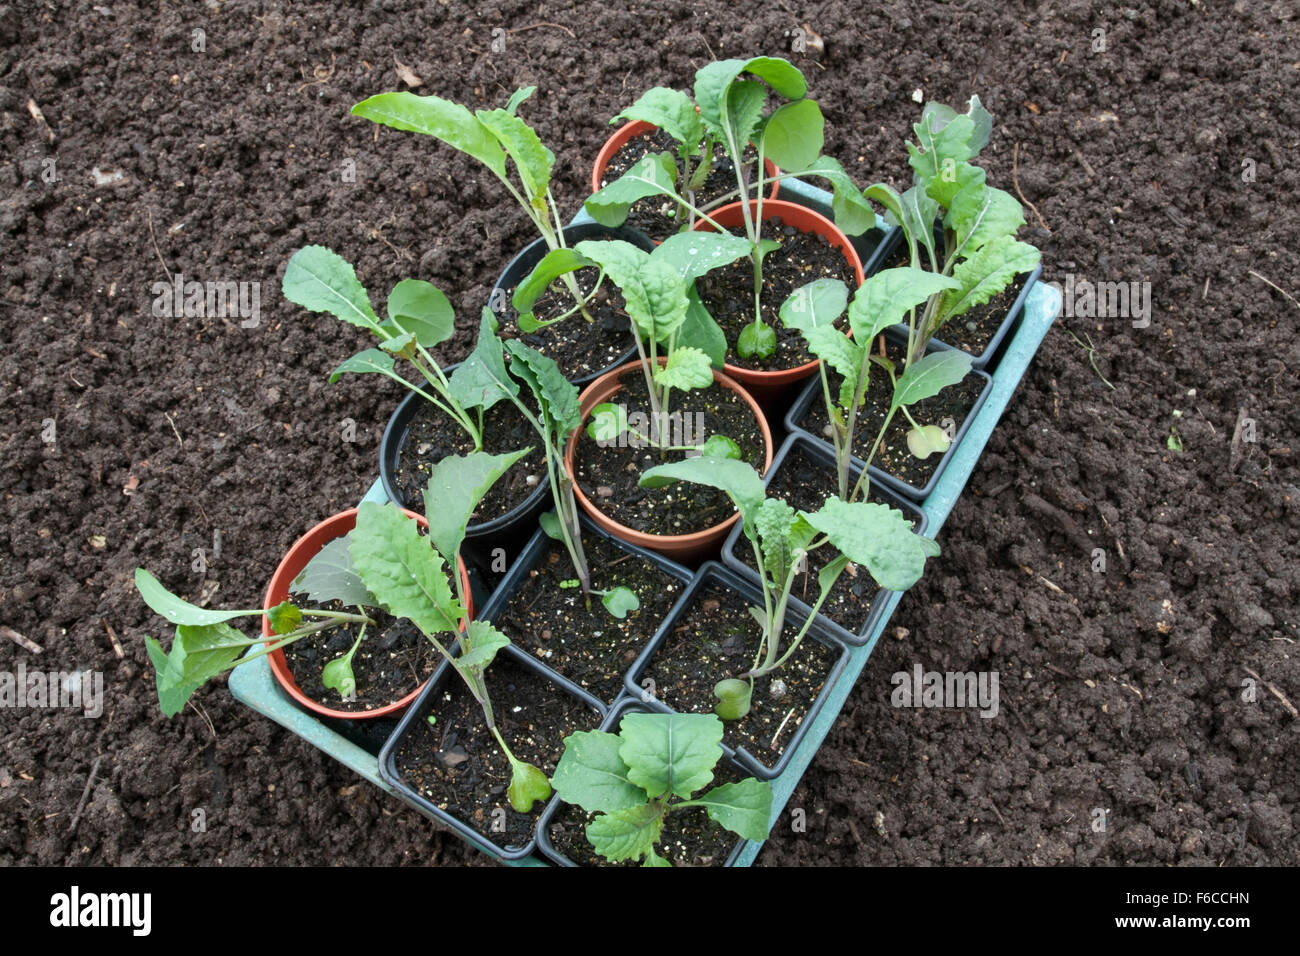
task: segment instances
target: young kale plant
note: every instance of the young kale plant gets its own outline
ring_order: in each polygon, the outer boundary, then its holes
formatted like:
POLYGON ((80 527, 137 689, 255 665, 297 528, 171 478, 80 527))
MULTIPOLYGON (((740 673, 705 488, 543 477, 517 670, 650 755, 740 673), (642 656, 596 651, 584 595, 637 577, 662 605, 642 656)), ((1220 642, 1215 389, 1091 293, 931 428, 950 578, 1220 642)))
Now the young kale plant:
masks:
MULTIPOLYGON (((515 91, 504 109, 470 111, 460 104, 435 96, 419 96, 408 91, 384 93, 367 98, 353 107, 351 113, 392 128, 432 136, 481 163, 501 181, 534 225, 550 250, 566 248, 562 221, 550 187, 556 155, 542 143, 535 130, 516 115, 516 110, 537 89, 532 86, 515 91), (511 179, 507 159, 513 167, 516 182, 511 179)), ((594 320, 587 307, 597 289, 584 297, 572 275, 562 277, 574 306, 562 319, 578 312, 589 322, 594 320)), ((535 331, 540 326, 519 323, 522 331, 535 331)))
POLYGON ((672 154, 650 154, 587 200, 585 209, 602 225, 622 225, 633 202, 652 195, 670 196, 685 213, 683 229, 700 217, 720 233, 727 232, 707 212, 719 203, 753 195, 753 201, 740 204, 753 274, 754 320, 740 332, 735 348, 741 357, 771 358, 776 348, 775 331, 761 318, 762 259, 780 243, 761 238, 762 214, 768 157, 782 169, 780 176, 816 176, 829 180, 833 190, 833 211, 840 230, 855 236, 876 225, 874 211, 837 160, 820 154, 824 140, 824 118, 817 103, 808 97, 806 79, 794 65, 777 57, 719 60, 698 70, 694 84, 695 105, 682 93, 662 88, 652 89, 626 114, 658 124, 679 142, 679 154, 702 155, 701 163, 712 161, 712 143, 719 143, 734 167, 738 190, 703 209, 695 205, 690 187, 697 173, 685 181, 685 192, 672 154), (787 101, 764 114, 769 92, 787 101), (755 160, 746 163, 744 153, 751 141, 756 147, 755 160))
POLYGON ((933 335, 950 321, 983 304, 1005 289, 1017 275, 1031 271, 1041 259, 1038 249, 1014 238, 1024 221, 1022 205, 1009 193, 986 185, 986 171, 972 164, 989 140, 993 119, 976 96, 971 96, 966 114, 959 114, 944 104, 928 103, 923 109, 921 122, 913 126, 918 142, 906 144, 915 184, 901 194, 883 182, 867 187, 863 195, 884 205, 889 219, 900 226, 907 243, 911 265, 957 281, 929 297, 918 321, 915 307, 909 313, 908 365, 923 356, 933 335), (942 246, 935 242, 935 222, 942 220, 942 246))
POLYGON ((599 731, 573 733, 564 740, 564 751, 552 779, 559 798, 597 815, 586 827, 586 836, 597 853, 611 862, 642 859, 642 866, 671 866, 656 850, 667 816, 692 808, 705 808, 710 820, 749 840, 765 840, 769 832, 772 797, 770 783, 748 778, 698 793, 715 779, 713 771, 722 754, 723 724, 714 715, 628 713, 622 718, 618 734, 599 731))
POLYGON ((306 246, 295 253, 289 261, 282 283, 283 294, 291 301, 310 310, 330 314, 347 323, 367 329, 380 339, 380 349, 366 349, 343 362, 330 376, 331 384, 345 373, 372 373, 384 375, 425 398, 460 426, 472 440, 476 451, 483 450, 483 416, 498 400, 475 389, 468 373, 458 369, 447 377, 428 351, 451 338, 455 329, 455 314, 445 294, 424 280, 406 279, 396 283, 387 300, 388 318, 381 322, 373 309, 368 293, 357 278, 352 264, 323 246, 306 246), (404 359, 418 371, 429 391, 395 372, 396 358, 404 359))
POLYGON ((529 449, 504 455, 480 453, 445 458, 432 469, 424 496, 429 533, 422 537, 417 522, 392 505, 362 502, 351 538, 351 556, 362 583, 391 614, 412 621, 456 671, 482 710, 485 723, 510 763, 512 775, 507 794, 511 806, 520 813, 529 812, 535 802, 550 797, 550 784, 542 770, 515 757, 498 728, 486 680, 486 671, 499 650, 510 643, 509 638, 486 621, 476 619, 461 629, 469 602, 460 574, 450 573, 454 588, 448 582, 448 568, 459 568, 459 553, 472 513, 492 485, 529 449), (440 634, 459 635, 462 650, 459 656, 453 656, 440 634))
POLYGON ((850 503, 832 495, 816 512, 796 511, 782 499, 768 498, 762 479, 750 465, 738 461, 700 457, 652 467, 643 473, 639 484, 653 489, 682 479, 720 489, 730 496, 741 516, 743 533, 751 545, 760 574, 763 606, 749 609, 761 628, 761 639, 751 668, 745 673, 721 680, 715 685, 716 713, 725 720, 741 719, 750 711, 754 679, 777 670, 796 652, 835 583, 850 562, 866 568, 878 585, 891 590, 906 591, 922 576, 926 559, 940 554, 938 543, 915 533, 902 512, 882 504, 858 501, 850 503), (792 588, 808 554, 828 546, 837 554, 818 574, 819 594, 809 614, 782 654, 785 619, 792 588))

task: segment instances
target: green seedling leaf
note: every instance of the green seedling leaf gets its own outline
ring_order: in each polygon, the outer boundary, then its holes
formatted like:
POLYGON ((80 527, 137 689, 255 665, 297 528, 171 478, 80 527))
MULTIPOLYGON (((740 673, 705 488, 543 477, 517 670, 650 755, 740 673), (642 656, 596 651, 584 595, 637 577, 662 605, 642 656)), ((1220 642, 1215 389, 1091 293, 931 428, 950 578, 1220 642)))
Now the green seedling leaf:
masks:
POLYGON ((588 812, 614 812, 644 805, 647 799, 645 792, 628 778, 628 768, 619 755, 622 740, 619 735, 598 731, 573 733, 565 739, 563 752, 552 779, 555 790, 566 803, 577 805, 588 812))
POLYGON ((968 102, 967 117, 971 119, 973 131, 968 142, 969 159, 974 159, 989 141, 992 128, 992 116, 982 105, 977 95, 972 95, 968 102))
POLYGON ((922 186, 918 185, 908 189, 900 197, 902 212, 901 224, 909 243, 909 252, 920 261, 916 250, 918 244, 927 251, 929 258, 933 259, 935 255, 935 239, 933 225, 939 211, 939 203, 927 194, 922 186))
POLYGON ((752 358, 769 359, 775 354, 776 346, 776 332, 763 321, 755 321, 744 326, 738 336, 736 349, 739 356, 747 359, 752 358))
POLYGON ((355 654, 361 644, 364 634, 359 634, 347 653, 327 663, 322 671, 321 679, 323 686, 337 691, 344 700, 354 699, 356 694, 356 680, 351 664, 355 654))
POLYGON ((754 137, 762 120, 762 112, 767 96, 767 90, 763 84, 754 80, 737 79, 733 81, 726 94, 727 113, 728 123, 733 141, 737 144, 748 144, 754 137))
POLYGON ((958 193, 945 220, 945 228, 955 234, 956 243, 963 256, 968 257, 976 250, 992 240, 1004 237, 1013 237, 1025 222, 1022 206, 1015 198, 1005 191, 981 185, 958 193))
POLYGON ((660 856, 652 849, 649 851, 642 864, 643 867, 671 867, 672 865, 668 860, 660 856))
POLYGON ((805 549, 811 540, 811 533, 806 523, 801 523, 795 510, 781 499, 769 498, 764 500, 755 515, 754 528, 764 560, 764 570, 779 588, 783 585, 796 558, 796 551, 805 549))
POLYGON ((676 162, 670 153, 647 154, 620 177, 604 187, 585 201, 584 208, 597 222, 608 227, 619 227, 625 222, 631 206, 640 199, 656 195, 673 196, 677 170, 676 162))
POLYGON ((654 370, 653 377, 656 384, 662 387, 684 390, 705 388, 713 384, 714 380, 712 365, 708 355, 700 349, 689 347, 678 346, 671 351, 664 366, 654 370))
POLYGON ((462 639, 464 651, 455 661, 455 667, 463 672, 482 673, 493 661, 498 651, 510 644, 509 638, 486 621, 477 620, 470 622, 467 632, 462 639))
POLYGON ((587 433, 591 438, 599 443, 607 444, 615 442, 628 430, 626 407, 621 404, 603 403, 593 407, 587 433))
POLYGON ((718 701, 714 711, 721 720, 726 721, 739 720, 747 715, 751 710, 752 685, 749 681, 729 678, 716 683, 713 692, 718 701))
POLYGON ((955 205, 959 208, 957 222, 970 211, 970 207, 974 204, 976 211, 982 203, 982 195, 985 189, 986 175, 984 170, 966 162, 955 162, 945 168, 940 175, 924 183, 924 192, 942 207, 951 211, 955 205))
POLYGON ((785 326, 805 333, 809 328, 832 327, 844 312, 848 301, 848 289, 842 281, 835 279, 819 279, 795 289, 780 307, 779 315, 785 326))
POLYGON ((572 249, 565 247, 551 250, 534 267, 532 271, 517 287, 512 299, 512 304, 522 317, 526 315, 531 317, 532 309, 536 302, 546 291, 556 279, 593 263, 572 249))
POLYGON ((552 791, 548 779, 540 769, 523 761, 512 760, 512 779, 507 791, 508 799, 513 809, 520 813, 530 813, 535 802, 544 801, 550 797, 552 791))
POLYGON ((324 605, 336 600, 347 606, 373 606, 375 601, 358 574, 352 560, 349 536, 343 536, 330 541, 313 557, 291 584, 289 590, 293 593, 304 593, 314 602, 324 605))
POLYGON ((413 333, 408 332, 395 335, 381 343, 380 350, 395 356, 403 355, 409 349, 413 350, 417 339, 413 333))
POLYGON ((323 246, 311 245, 298 250, 289 260, 282 283, 282 291, 287 299, 312 311, 328 313, 350 324, 365 328, 378 334, 379 324, 366 291, 357 278, 353 266, 340 256, 323 246))
POLYGON ((204 625, 182 625, 177 627, 170 654, 165 654, 157 641, 150 637, 146 637, 146 647, 156 672, 156 683, 160 707, 165 716, 170 717, 180 712, 196 690, 208 681, 236 665, 241 654, 258 641, 249 639, 226 623, 212 623, 204 625))
POLYGON ((976 129, 970 117, 958 115, 944 125, 936 121, 936 114, 927 107, 927 112, 923 112, 922 121, 913 127, 920 146, 908 143, 909 163, 915 171, 919 183, 926 186, 971 157, 970 141, 976 129))
POLYGON ((546 200, 556 156, 541 141, 537 134, 530 126, 511 111, 497 109, 489 111, 477 110, 475 116, 481 125, 494 137, 514 162, 519 178, 535 208, 544 213, 547 209, 546 200))
POLYGON ((654 258, 648 253, 622 240, 591 240, 578 243, 575 247, 579 253, 597 262, 623 293, 626 311, 642 335, 658 342, 665 342, 684 322, 688 303, 683 280, 666 260, 654 258))
POLYGON ((553 540, 563 541, 563 534, 561 528, 560 521, 555 511, 551 510, 540 515, 539 520, 540 525, 545 534, 553 540))
POLYGON ((505 108, 506 112, 513 115, 521 104, 533 95, 536 90, 536 86, 529 86, 516 90, 510 97, 505 108))
POLYGON ((945 293, 938 308, 942 319, 941 324, 963 314, 973 307, 984 304, 1008 286, 1017 275, 1030 272, 1037 266, 1040 259, 1039 250, 1032 246, 1015 240, 1008 236, 1002 236, 986 243, 971 256, 957 265, 952 276, 958 283, 957 287, 945 293))
POLYGON ((151 609, 175 625, 199 626, 216 624, 243 616, 261 615, 262 609, 242 610, 213 610, 201 608, 186 601, 171 593, 149 572, 142 568, 137 568, 135 574, 135 584, 142 598, 151 609))
POLYGON ((836 224, 846 235, 857 236, 876 226, 877 218, 874 209, 838 161, 828 156, 820 156, 803 171, 794 170, 802 176, 813 175, 827 179, 832 187, 832 215, 836 224))
POLYGON ((909 310, 924 303, 933 295, 958 287, 957 280, 918 268, 900 267, 880 271, 868 278, 858 290, 848 308, 849 320, 855 342, 868 348, 877 335, 885 329, 901 321, 909 310))
POLYGON ((581 423, 579 389, 567 380, 555 361, 517 339, 511 339, 504 344, 511 357, 510 371, 529 386, 541 409, 553 425, 552 442, 562 449, 569 436, 581 423))
POLYGON ((518 385, 507 372, 502 344, 496 333, 498 326, 496 317, 490 308, 484 307, 481 312, 479 335, 473 351, 453 372, 448 380, 450 395, 461 407, 489 409, 498 402, 518 394, 518 385))
POLYGON ((358 510, 357 523, 351 534, 351 555, 356 569, 366 587, 380 604, 396 617, 408 619, 427 635, 458 631, 464 610, 453 596, 444 563, 428 537, 420 535, 417 522, 392 505, 363 501, 358 510))
POLYGON ((730 87, 737 77, 746 73, 762 79, 779 95, 792 101, 804 97, 807 91, 807 84, 802 74, 794 65, 783 59, 770 57, 756 57, 749 59, 731 59, 709 63, 696 73, 694 87, 695 100, 698 105, 702 119, 717 129, 722 126, 722 107, 730 87))
POLYGON ((950 446, 950 442, 944 430, 939 425, 925 425, 908 430, 906 437, 906 442, 910 453, 915 457, 922 460, 928 458, 931 454, 946 452, 950 446))
POLYGON ((288 634, 302 625, 302 614, 299 608, 289 601, 284 601, 267 611, 267 618, 273 632, 278 635, 288 634))
POLYGON ((747 238, 727 233, 693 231, 671 235, 651 252, 651 259, 668 263, 686 282, 691 282, 712 270, 729 264, 749 254, 752 247, 747 238))
POLYGON ((725 363, 727 348, 727 340, 724 332, 700 300, 698 293, 692 283, 687 292, 688 306, 684 320, 677 333, 677 347, 688 347, 700 349, 709 357, 712 367, 722 369, 725 363))
POLYGON ((450 339, 455 329, 454 310, 445 294, 431 284, 422 280, 404 279, 396 284, 388 297, 387 306, 389 318, 380 328, 395 335, 397 325, 414 336, 415 341, 424 348, 432 348, 450 339))
POLYGON ((575 589, 581 587, 581 582, 576 578, 571 579, 566 579, 559 582, 558 586, 562 589, 575 589))
POLYGON ((380 374, 391 377, 395 377, 393 356, 379 349, 367 349, 353 356, 346 360, 330 374, 329 381, 332 385, 345 374, 362 374, 371 373, 380 374))
POLYGON ((378 94, 357 104, 350 110, 353 114, 396 129, 430 135, 478 160, 503 180, 506 175, 505 154, 495 136, 464 106, 433 96, 418 96, 407 91, 378 94))
MULTIPOLYGON (((438 552, 449 565, 454 566, 469 523, 483 496, 506 471, 533 449, 529 448, 515 452, 497 455, 477 451, 466 456, 451 455, 444 458, 431 469, 424 498, 430 538, 438 552)), ((362 577, 369 583, 363 570, 362 577)))
POLYGON ((624 619, 628 613, 638 610, 640 606, 639 597, 628 587, 618 587, 604 592, 601 599, 603 604, 608 612, 617 619, 624 619))
POLYGON ((666 486, 678 480, 685 480, 719 489, 727 493, 737 507, 745 524, 752 527, 753 517, 765 498, 765 487, 759 474, 746 462, 700 456, 653 467, 643 473, 639 482, 641 487, 654 488, 666 486))
POLYGON ((939 547, 934 541, 916 534, 907 520, 900 511, 878 503, 866 502, 846 503, 833 495, 816 513, 802 513, 802 517, 814 528, 827 536, 832 546, 851 561, 866 568, 879 585, 890 590, 904 591, 918 580, 923 572, 926 558, 939 555, 939 547))
POLYGON ((706 439, 700 449, 701 455, 711 458, 722 459, 740 460, 742 452, 739 445, 733 440, 727 436, 719 434, 715 434, 706 439))
POLYGON ((656 714, 628 713, 621 721, 619 755, 628 768, 628 780, 645 790, 652 799, 668 793, 685 798, 713 781, 712 770, 722 753, 723 724, 714 715, 692 714, 656 714))
POLYGON ((631 106, 619 113, 610 123, 622 119, 647 122, 667 132, 676 142, 693 148, 698 146, 705 134, 704 125, 689 96, 677 90, 661 87, 655 87, 648 90, 631 106))
POLYGON ((746 839, 758 841, 766 840, 770 830, 771 808, 773 796, 769 782, 748 778, 740 781, 721 785, 692 801, 692 804, 706 807, 709 817, 722 826, 746 839))
POLYGON ((650 803, 596 816, 588 825, 585 832, 589 841, 598 854, 612 862, 641 858, 652 852, 662 833, 662 814, 650 803))
POLYGON ((970 372, 972 357, 966 353, 955 350, 942 350, 924 356, 907 367, 897 381, 892 401, 893 409, 910 406, 936 395, 945 388, 962 380, 970 372))
POLYGON ((765 153, 778 167, 790 170, 802 170, 813 164, 823 149, 825 120, 816 102, 810 99, 802 99, 782 105, 772 112, 764 124, 763 139, 765 153))

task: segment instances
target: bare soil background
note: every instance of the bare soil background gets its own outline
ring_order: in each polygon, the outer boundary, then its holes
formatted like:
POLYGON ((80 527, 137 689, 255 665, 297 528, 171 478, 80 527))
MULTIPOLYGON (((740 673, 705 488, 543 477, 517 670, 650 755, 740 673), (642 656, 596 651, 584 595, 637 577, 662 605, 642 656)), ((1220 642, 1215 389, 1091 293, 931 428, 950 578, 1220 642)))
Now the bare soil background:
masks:
POLYGON ((23 2, 0 6, 0 623, 45 647, 40 657, 0 639, 0 667, 103 671, 105 714, 0 710, 0 864, 480 863, 481 856, 215 687, 173 721, 159 715, 142 637, 161 626, 132 590, 132 569, 143 564, 191 597, 237 607, 258 600, 282 552, 311 524, 356 502, 375 477, 379 434, 401 391, 381 380, 325 381, 364 335, 285 303, 277 290, 286 259, 304 243, 324 243, 352 260, 378 303, 400 277, 431 279, 457 304, 461 332, 440 358, 462 358, 496 274, 532 236, 498 184, 443 146, 348 116, 354 101, 401 85, 397 61, 425 80, 422 89, 477 107, 500 105, 517 86, 540 87, 521 111, 558 155, 556 195, 566 214, 577 210, 608 118, 652 84, 683 86, 711 58, 785 53, 803 68, 829 120, 826 147, 861 182, 908 179, 902 140, 920 113, 912 91, 954 104, 977 92, 996 117, 988 178, 1033 203, 1024 237, 1044 249, 1044 277, 1151 283, 1152 323, 1064 317, 1049 335, 940 539, 945 552, 903 602, 836 726, 790 803, 806 811, 806 833, 778 824, 760 864, 1297 864, 1300 771, 1297 668, 1297 335, 1300 307, 1250 272, 1299 295, 1300 12, 1291 2, 923 2, 736 5, 480 2, 23 2), (999 671, 1000 713, 893 709, 891 673, 925 669, 999 671), (260 321, 154 317, 152 285, 179 271, 189 280, 261 282, 260 321), (806 23, 825 40, 820 55, 792 54, 790 31, 806 23), (1233 440, 1242 416, 1254 421, 1256 442, 1233 440), (102 756, 96 781, 72 827, 91 766, 102 756), (190 570, 195 548, 208 549, 206 573, 190 570), (103 621, 122 639, 125 659, 114 656, 103 621), (1166 447, 1175 425, 1184 450, 1166 447))

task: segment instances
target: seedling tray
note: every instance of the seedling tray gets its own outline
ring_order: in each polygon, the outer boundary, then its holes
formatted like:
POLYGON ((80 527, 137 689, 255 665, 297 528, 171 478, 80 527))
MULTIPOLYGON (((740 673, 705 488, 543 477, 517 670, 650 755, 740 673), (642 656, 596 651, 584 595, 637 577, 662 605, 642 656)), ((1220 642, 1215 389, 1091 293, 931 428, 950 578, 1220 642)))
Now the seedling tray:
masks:
MULTIPOLYGON (((997 365, 989 370, 994 382, 942 476, 920 506, 927 519, 925 535, 936 538, 975 468, 990 437, 1047 332, 1061 311, 1061 293, 1036 280, 1025 294, 1023 312, 997 365)), ((295 705, 275 682, 264 657, 232 670, 228 687, 237 700, 335 758, 390 795, 394 791, 379 778, 378 747, 361 746, 295 705)), ((888 591, 885 604, 864 644, 851 649, 843 670, 827 694, 824 706, 809 724, 782 773, 773 780, 773 823, 778 822, 790 797, 829 732, 903 594, 888 591)), ((782 182, 782 197, 798 201, 830 215, 830 194, 795 180, 782 182)), ((734 866, 750 866, 763 844, 749 841, 735 859, 734 866)), ((879 230, 859 241, 866 246, 865 262, 889 227, 879 219, 879 230)), ((378 480, 362 500, 387 501, 378 480)), ((512 865, 550 865, 535 856, 508 862, 512 865)), ((589 221, 584 212, 573 223, 589 221)))

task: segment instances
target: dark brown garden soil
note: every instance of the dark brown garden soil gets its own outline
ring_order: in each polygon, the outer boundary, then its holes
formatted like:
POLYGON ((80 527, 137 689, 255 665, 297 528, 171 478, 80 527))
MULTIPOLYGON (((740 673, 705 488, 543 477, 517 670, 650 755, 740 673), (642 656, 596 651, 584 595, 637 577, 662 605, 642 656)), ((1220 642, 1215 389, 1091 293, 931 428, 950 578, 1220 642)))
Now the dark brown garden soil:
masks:
MULTIPOLYGON (((795 290, 817 279, 840 279, 849 289, 856 288, 856 277, 844 255, 819 234, 801 232, 774 216, 763 222, 762 237, 780 242, 782 247, 771 252, 763 259, 763 289, 760 308, 763 320, 776 334, 776 349, 771 358, 741 358, 736 351, 736 341, 742 329, 754 321, 754 284, 752 263, 747 257, 712 271, 696 281, 701 300, 725 334, 728 342, 727 363, 749 369, 775 371, 798 367, 814 360, 798 332, 788 328, 779 320, 779 309, 795 290)), ((841 317, 836 325, 844 326, 848 319, 841 317)), ((733 234, 743 235, 743 229, 732 229, 733 234)))
MULTIPOLYGON (((677 157, 677 144, 665 131, 656 130, 630 138, 610 160, 601 181, 603 187, 616 180, 649 153, 669 152, 673 156, 680 176, 682 163, 677 157)), ((653 239, 662 241, 681 229, 682 223, 675 217, 676 203, 666 197, 652 195, 632 204, 625 225, 640 230, 653 239)), ((704 211, 713 202, 738 190, 734 165, 720 145, 715 145, 712 166, 701 188, 696 192, 693 204, 704 211)), ((752 163, 757 153, 750 145, 743 154, 744 161, 752 163)), ((751 186, 750 196, 758 192, 751 186)), ((770 186, 765 189, 770 196, 770 186)))
MULTIPOLYGON (((813 512, 821 508, 828 497, 839 494, 834 467, 820 464, 796 444, 776 469, 768 485, 768 496, 784 500, 794 509, 813 512)), ((858 633, 869 616, 880 587, 865 568, 851 563, 836 580, 819 612, 852 633, 858 633)), ((833 548, 825 546, 807 555, 806 569, 796 577, 792 595, 811 607, 819 595, 818 574, 837 554, 833 548)), ((757 563, 747 540, 741 537, 733 550, 736 557, 757 573, 757 563)), ((866 500, 898 506, 893 500, 883 497, 874 486, 866 500)), ((850 472, 850 490, 858 474, 850 472)), ((913 516, 904 510, 910 521, 913 516)))
MULTIPOLYGON (((511 780, 511 764, 485 723, 482 709, 458 675, 447 675, 428 714, 436 718, 431 725, 427 718, 414 722, 393 756, 400 779, 429 801, 505 849, 526 845, 546 802, 537 802, 530 813, 519 813, 510 805, 506 791, 511 780)), ((537 673, 503 654, 488 667, 487 679, 499 731, 518 760, 533 764, 550 778, 563 751, 563 738, 574 732, 594 729, 600 722, 600 713, 537 673)))
MULTIPOLYGON (((660 488, 642 488, 638 483, 645 469, 684 458, 684 452, 632 447, 629 443, 602 446, 587 433, 585 421, 574 455, 575 480, 590 502, 615 521, 633 530, 662 535, 683 535, 714 528, 736 512, 730 498, 721 490, 686 482, 677 482, 660 488)), ((715 383, 706 389, 672 393, 670 412, 679 411, 692 428, 694 444, 714 435, 728 436, 741 448, 740 458, 762 472, 765 456, 763 434, 750 406, 736 393, 715 383), (697 414, 702 415, 703 426, 698 428, 697 414)), ((645 379, 638 369, 621 377, 623 389, 611 396, 610 402, 626 404, 629 417, 640 411, 651 421, 645 379)), ((688 444, 676 441, 670 433, 668 440, 674 444, 688 444)))
POLYGON ((380 15, 317 0, 159 4, 2 5, 0 39, 0 622, 45 648, 39 657, 0 637, 0 664, 103 672, 105 714, 17 709, 0 717, 0 863, 205 865, 478 864, 483 857, 280 726, 245 710, 218 681, 173 720, 161 717, 142 637, 163 627, 133 591, 132 571, 143 564, 190 600, 260 594, 284 551, 322 516, 353 506, 374 480, 379 436, 403 389, 374 375, 325 382, 342 357, 374 345, 365 331, 306 313, 279 298, 279 276, 294 250, 318 242, 349 258, 376 299, 402 277, 432 280, 457 306, 458 332, 437 357, 463 359, 498 274, 535 233, 493 176, 429 138, 380 129, 347 113, 365 95, 402 87, 392 61, 408 64, 430 91, 480 109, 500 106, 518 85, 540 86, 520 111, 557 155, 555 195, 564 216, 580 208, 609 118, 653 84, 686 88, 711 58, 789 55, 828 116, 825 148, 859 182, 911 183, 902 143, 920 114, 911 92, 954 104, 976 91, 997 119, 983 162, 994 185, 1020 193, 1036 206, 1021 237, 1043 249, 1044 280, 1150 281, 1152 322, 1064 317, 1048 335, 939 538, 944 552, 907 596, 789 805, 806 811, 806 833, 778 823, 759 864, 1300 865, 1300 723, 1262 683, 1246 701, 1246 667, 1300 704, 1296 648, 1300 583, 1300 414, 1294 389, 1300 310, 1251 271, 1300 298, 1300 105, 1295 96, 1300 23, 1286 3, 1029 3, 827 2, 808 8, 659 4, 394 3, 380 15), (937 669, 1000 671, 1000 713, 892 708, 890 675, 919 663, 937 669), (179 271, 192 280, 261 281, 261 321, 152 315, 152 285, 179 271), (790 53, 787 33, 806 19, 826 41, 820 58, 790 53), (509 34, 505 53, 491 53, 492 30, 547 22, 572 31, 545 25, 509 34), (69 827, 97 757, 103 757, 75 831, 69 827), (1241 416, 1253 420, 1257 440, 1232 442, 1241 416), (1184 452, 1164 446, 1176 408, 1184 452), (116 185, 95 186, 93 168, 122 171, 116 185), (27 112, 29 98, 44 112, 54 142, 27 112), (1094 344, 1097 371, 1066 331, 1094 344), (190 571, 195 548, 209 549, 206 573, 190 571), (1093 809, 1109 809, 1107 831, 1092 830, 1093 809), (341 440, 343 418, 357 423, 356 442, 341 440), (1095 29, 1106 29, 1107 51, 1091 51, 1095 29), (206 810, 206 832, 192 830, 193 810, 206 810))
MULTIPOLYGON (((502 339, 517 338, 555 361, 565 376, 571 381, 588 380, 628 359, 635 346, 621 292, 609 281, 603 283, 587 307, 590 322, 580 313, 531 333, 523 333, 518 326, 518 313, 510 304, 500 316, 499 334, 502 339)), ((572 309, 575 303, 562 281, 558 279, 534 304, 533 317, 541 322, 560 317, 572 309)), ((600 272, 594 268, 584 268, 572 274, 583 297, 591 294, 600 272)), ((507 302, 514 296, 515 287, 506 290, 507 302)))
MULTIPOLYGON (((712 713, 718 701, 712 690, 719 680, 742 675, 751 669, 763 635, 749 612, 750 604, 762 601, 756 593, 753 602, 713 580, 700 588, 654 653, 639 682, 663 703, 677 712, 712 713)), ((738 721, 725 721, 724 745, 744 749, 767 767, 774 766, 803 722, 838 658, 838 653, 809 635, 785 664, 777 670, 754 680, 750 712, 738 721)), ((787 617, 781 654, 788 648, 801 623, 792 612, 787 617)))
POLYGON ((623 687, 622 676, 654 634, 683 589, 683 583, 633 553, 621 549, 602 536, 589 533, 583 536, 583 546, 592 575, 592 587, 603 591, 625 586, 635 593, 641 605, 620 620, 609 613, 598 596, 591 596, 589 608, 579 589, 569 586, 575 580, 573 566, 564 545, 553 541, 493 623, 515 643, 556 671, 610 706, 623 687))
MULTIPOLYGON (((943 454, 936 452, 923 459, 914 457, 907 447, 906 436, 913 426, 900 410, 891 422, 870 464, 918 489, 924 487, 943 460, 943 454)), ((909 406, 909 412, 920 426, 939 424, 956 437, 988 381, 973 371, 959 382, 944 389, 937 395, 909 406)), ((854 436, 853 454, 861 460, 866 460, 890 408, 893 390, 889 377, 879 367, 873 367, 854 436)), ((828 424, 825 401, 815 397, 800 421, 802 427, 816 436, 825 437, 828 424)), ((895 363, 897 376, 903 374, 906 346, 887 340, 886 354, 895 363)), ((843 377, 832 370, 827 376, 832 395, 837 395, 843 377)))
MULTIPOLYGON (((472 518, 471 524, 480 524, 503 516, 521 505, 546 481, 545 457, 538 434, 511 401, 500 401, 483 415, 483 451, 493 454, 511 453, 526 448, 534 449, 505 473, 484 496, 472 518)), ((433 466, 449 455, 467 455, 474 451, 473 443, 466 431, 430 403, 421 401, 400 448, 395 479, 405 507, 425 514, 424 492, 433 466)), ((531 398, 524 396, 525 405, 535 405, 531 398)), ((471 411, 471 415, 477 420, 477 412, 471 411)))
MULTIPOLYGON (((431 678, 441 659, 437 651, 422 633, 408 621, 395 619, 386 612, 371 610, 375 625, 369 628, 351 662, 356 688, 355 701, 344 700, 337 690, 325 687, 321 679, 323 669, 329 662, 346 654, 357 638, 357 625, 343 624, 320 634, 296 641, 284 648, 286 662, 300 690, 308 697, 335 711, 362 712, 384 706, 401 699, 431 678)), ((334 602, 325 610, 345 610, 339 602, 334 602)))

